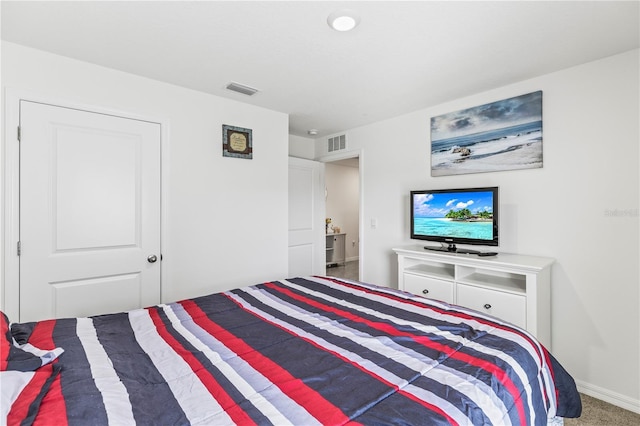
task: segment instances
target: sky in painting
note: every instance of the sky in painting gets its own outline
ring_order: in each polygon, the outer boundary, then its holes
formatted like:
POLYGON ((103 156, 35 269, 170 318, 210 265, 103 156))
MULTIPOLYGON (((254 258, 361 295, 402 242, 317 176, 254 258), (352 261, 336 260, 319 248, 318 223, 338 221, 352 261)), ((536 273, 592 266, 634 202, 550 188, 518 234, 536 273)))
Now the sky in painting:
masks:
POLYGON ((431 118, 431 141, 466 135, 542 120, 542 90, 532 93, 454 112, 431 118))

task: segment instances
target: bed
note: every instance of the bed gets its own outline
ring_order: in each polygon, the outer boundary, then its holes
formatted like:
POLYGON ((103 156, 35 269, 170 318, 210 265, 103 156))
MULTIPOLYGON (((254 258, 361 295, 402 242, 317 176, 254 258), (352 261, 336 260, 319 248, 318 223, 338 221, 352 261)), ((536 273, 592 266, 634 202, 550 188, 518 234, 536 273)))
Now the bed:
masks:
POLYGON ((370 425, 542 425, 581 415, 580 399, 572 378, 543 346, 525 331, 480 313, 385 287, 328 277, 307 277, 269 282, 123 313, 13 324, 2 314, 2 414, 7 424, 218 425, 234 424, 325 425, 361 424, 370 425))

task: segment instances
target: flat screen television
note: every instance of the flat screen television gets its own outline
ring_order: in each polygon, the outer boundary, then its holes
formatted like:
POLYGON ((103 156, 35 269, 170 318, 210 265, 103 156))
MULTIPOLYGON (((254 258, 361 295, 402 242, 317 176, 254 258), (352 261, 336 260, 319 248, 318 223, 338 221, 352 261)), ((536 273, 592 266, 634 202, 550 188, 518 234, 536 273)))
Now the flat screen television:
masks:
POLYGON ((480 254, 477 250, 458 249, 456 244, 497 246, 499 242, 498 212, 499 208, 499 192, 498 187, 486 187, 484 188, 473 188, 430 190, 411 191, 410 196, 411 219, 410 226, 411 239, 440 242, 441 246, 426 246, 425 249, 451 252, 480 254))

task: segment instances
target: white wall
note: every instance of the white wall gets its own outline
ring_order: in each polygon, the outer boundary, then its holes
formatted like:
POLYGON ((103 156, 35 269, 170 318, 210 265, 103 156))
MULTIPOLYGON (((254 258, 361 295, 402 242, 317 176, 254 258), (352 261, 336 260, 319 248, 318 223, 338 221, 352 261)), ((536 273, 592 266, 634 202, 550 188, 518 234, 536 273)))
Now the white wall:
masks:
POLYGON ((2 42, 2 86, 43 96, 86 105, 92 105, 164 120, 169 126, 167 150, 163 151, 166 180, 163 190, 166 209, 164 219, 166 232, 163 236, 163 301, 169 301, 284 277, 287 273, 287 211, 288 118, 285 114, 151 80, 9 43, 2 42), (222 124, 251 128, 253 132, 253 160, 222 157, 222 124))
POLYGON ((329 163, 325 163, 325 184, 327 189, 326 206, 326 216, 332 218, 332 225, 340 227, 341 232, 346 233, 345 240, 345 257, 347 261, 358 260, 359 240, 359 205, 360 201, 359 180, 359 168, 329 163))
POLYGON ((309 159, 313 159, 315 155, 315 143, 314 139, 307 138, 294 135, 289 135, 289 139, 288 150, 290 156, 300 158, 309 159))
MULTIPOLYGON (((347 131, 350 149, 363 152, 365 161, 362 172, 364 198, 363 265, 363 281, 397 286, 397 265, 391 247, 408 244, 408 192, 413 189, 446 188, 472 186, 500 186, 501 238, 499 251, 548 256, 557 259, 552 271, 552 351, 578 382, 583 391, 640 413, 639 220, 639 50, 630 52, 453 101, 381 122, 347 131), (543 168, 434 178, 430 176, 430 117, 531 92, 543 90, 543 168), (377 230, 369 226, 372 218, 377 219, 377 230)), ((323 156, 323 141, 317 140, 316 152, 323 156)))

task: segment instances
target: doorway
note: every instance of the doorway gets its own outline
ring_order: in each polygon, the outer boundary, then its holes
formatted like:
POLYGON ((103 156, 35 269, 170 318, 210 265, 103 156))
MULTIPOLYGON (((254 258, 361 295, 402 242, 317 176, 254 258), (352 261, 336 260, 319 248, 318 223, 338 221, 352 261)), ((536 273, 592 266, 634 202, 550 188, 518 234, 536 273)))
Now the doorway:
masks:
POLYGON ((327 262, 326 275, 355 280, 360 280, 360 231, 361 201, 360 156, 325 162, 325 178, 326 194, 325 207, 327 226, 327 262))

